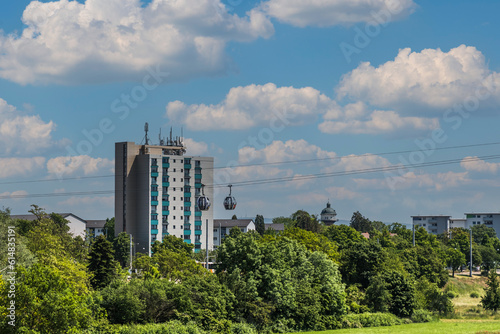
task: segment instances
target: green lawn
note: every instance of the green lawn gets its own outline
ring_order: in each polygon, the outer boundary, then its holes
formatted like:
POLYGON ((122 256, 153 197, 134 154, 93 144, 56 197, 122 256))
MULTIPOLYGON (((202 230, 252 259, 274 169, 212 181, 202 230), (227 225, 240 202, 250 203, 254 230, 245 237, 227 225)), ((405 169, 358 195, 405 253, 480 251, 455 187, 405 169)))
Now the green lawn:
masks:
POLYGON ((384 327, 353 329, 337 330, 300 333, 303 334, 379 334, 392 333, 415 334, 474 334, 483 331, 488 331, 492 333, 500 333, 500 321, 482 320, 442 320, 444 321, 430 323, 414 324, 384 327))

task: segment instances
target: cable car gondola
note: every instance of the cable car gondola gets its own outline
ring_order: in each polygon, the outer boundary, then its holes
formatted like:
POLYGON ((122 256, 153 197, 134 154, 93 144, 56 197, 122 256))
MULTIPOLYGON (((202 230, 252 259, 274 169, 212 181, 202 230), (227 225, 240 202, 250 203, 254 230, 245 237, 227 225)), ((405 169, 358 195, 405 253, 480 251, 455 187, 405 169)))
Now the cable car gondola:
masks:
POLYGON ((201 211, 208 211, 210 208, 211 203, 210 202, 209 198, 204 195, 204 186, 206 186, 202 184, 202 196, 200 196, 198 197, 196 202, 198 207, 201 211))
POLYGON ((229 196, 226 197, 223 203, 226 210, 234 210, 236 207, 237 203, 235 198, 231 196, 231 189, 232 185, 227 186, 229 187, 230 191, 229 196))

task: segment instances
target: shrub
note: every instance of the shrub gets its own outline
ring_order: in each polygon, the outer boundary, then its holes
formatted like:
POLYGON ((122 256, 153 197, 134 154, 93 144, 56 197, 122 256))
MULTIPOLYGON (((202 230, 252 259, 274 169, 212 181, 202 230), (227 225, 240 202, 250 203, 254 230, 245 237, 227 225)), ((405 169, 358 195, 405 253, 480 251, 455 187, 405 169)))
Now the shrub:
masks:
POLYGON ((342 323, 342 328, 356 328, 371 327, 388 326, 399 325, 403 323, 402 319, 399 318, 392 314, 388 313, 364 313, 360 314, 349 314, 343 318, 342 323))
POLYGON ((432 313, 426 310, 418 309, 420 310, 415 310, 411 317, 412 322, 417 323, 431 322, 437 320, 433 315, 432 313))
POLYGON ((232 334, 256 334, 258 333, 254 327, 253 326, 246 323, 233 323, 230 328, 232 334))
POLYGON ((452 299, 459 296, 458 295, 458 294, 452 291, 448 291, 447 294, 448 297, 452 299))
POLYGON ((479 298, 480 297, 479 293, 475 292, 472 292, 470 295, 471 298, 479 298))

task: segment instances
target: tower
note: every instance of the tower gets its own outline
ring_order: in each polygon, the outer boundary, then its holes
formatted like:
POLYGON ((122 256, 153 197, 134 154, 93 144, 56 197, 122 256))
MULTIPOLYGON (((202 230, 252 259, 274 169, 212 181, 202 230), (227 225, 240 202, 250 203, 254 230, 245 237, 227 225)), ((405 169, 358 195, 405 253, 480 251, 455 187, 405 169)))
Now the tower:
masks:
POLYGON ((328 200, 326 208, 323 209, 321 213, 321 220, 325 225, 329 226, 335 224, 338 220, 336 217, 336 212, 331 206, 330 202, 328 200))
MULTIPOLYGON (((173 139, 171 135, 167 140, 160 140, 160 145, 154 145, 147 142, 143 145, 130 142, 123 142, 115 143, 115 233, 125 232, 132 235, 137 252, 151 254, 151 245, 155 240, 162 241, 164 236, 171 235, 182 238, 186 243, 194 244, 196 252, 206 248, 206 231, 208 230, 209 249, 213 248, 213 208, 206 211, 199 210, 196 205, 196 198, 201 195, 201 184, 213 185, 213 158, 184 156, 185 150, 180 136, 173 139)), ((205 195, 210 198, 214 197, 212 187, 205 187, 205 195)))

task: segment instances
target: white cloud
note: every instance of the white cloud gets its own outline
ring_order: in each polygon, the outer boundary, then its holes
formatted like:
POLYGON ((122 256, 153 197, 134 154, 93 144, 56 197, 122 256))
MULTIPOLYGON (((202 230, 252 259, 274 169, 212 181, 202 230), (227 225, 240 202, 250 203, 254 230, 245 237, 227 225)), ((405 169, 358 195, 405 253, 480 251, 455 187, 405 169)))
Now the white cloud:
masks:
POLYGON ((261 5, 267 13, 282 22, 288 23, 298 27, 313 26, 318 26, 322 27, 342 24, 347 25, 359 22, 374 22, 381 21, 383 23, 399 19, 407 16, 413 12, 416 6, 412 0, 311 0, 307 1, 299 0, 269 0, 261 5))
POLYGON ((7 154, 24 154, 36 152, 49 147, 54 144, 52 140, 52 133, 55 129, 55 125, 51 120, 48 124, 41 120, 40 116, 36 115, 27 115, 22 113, 13 106, 9 105, 6 101, 0 98, 0 141, 2 144, 0 152, 7 154))
POLYGON ((478 158, 479 157, 476 156, 472 157, 465 157, 462 161, 460 165, 466 170, 469 171, 482 172, 486 172, 494 174, 495 173, 500 169, 500 163, 495 163, 487 162, 478 158))
POLYGON ((103 158, 92 158, 89 156, 83 155, 81 156, 67 156, 50 159, 47 163, 47 167, 49 174, 53 174, 61 177, 79 175, 81 174, 86 175, 94 174, 98 172, 111 172, 114 167, 114 161, 103 158))
POLYGON ((19 190, 19 191, 10 192, 6 192, 0 193, 0 198, 10 198, 18 200, 22 199, 29 194, 28 192, 23 190, 19 190))
MULTIPOLYGON (((443 52, 439 49, 426 49, 420 52, 413 52, 408 48, 400 50, 396 58, 375 68, 368 62, 363 63, 351 72, 345 75, 337 88, 338 96, 364 101, 376 106, 417 112, 421 115, 423 111, 436 110, 442 113, 444 108, 452 108, 454 104, 467 102, 467 98, 481 97, 492 94, 498 102, 500 95, 500 74, 489 70, 483 54, 474 47, 462 45, 447 52, 443 52)), ((485 107, 486 101, 480 101, 485 107)))
POLYGON ((361 196, 360 194, 344 187, 329 187, 325 189, 328 194, 328 198, 332 200, 351 200, 357 198, 361 196))
POLYGON ((369 154, 363 155, 357 155, 351 154, 340 158, 339 162, 333 165, 325 168, 324 167, 323 172, 339 171, 347 171, 345 172, 365 170, 376 168, 387 167, 392 165, 388 160, 380 156, 376 155, 369 154))
POLYGON ((318 126, 319 130, 324 133, 333 134, 341 133, 362 134, 384 134, 388 135, 399 134, 410 135, 423 132, 428 132, 439 127, 439 120, 435 118, 409 117, 400 116, 397 112, 380 110, 370 111, 366 105, 361 102, 357 102, 345 106, 332 109, 324 115, 325 121, 318 126))
MULTIPOLYGON (((63 201, 57 203, 59 207, 66 207, 66 211, 72 211, 67 209, 67 207, 77 207, 81 211, 83 205, 94 205, 98 205, 106 207, 110 207, 114 206, 114 196, 97 196, 93 197, 87 196, 73 196, 68 198, 63 201)), ((89 206, 89 210, 91 207, 89 206)))
POLYGON ((202 142, 197 142, 194 140, 190 138, 186 138, 184 139, 184 143, 188 155, 198 156, 203 155, 208 153, 208 146, 206 143, 202 142))
POLYGON ((432 174, 428 174, 424 173, 420 174, 411 171, 400 175, 387 176, 383 179, 365 179, 359 178, 354 180, 360 188, 391 189, 389 190, 401 190, 413 188, 427 188, 439 191, 450 188, 453 188, 470 183, 468 172, 463 172, 459 173, 455 172, 448 172, 432 174))
POLYGON ((278 162, 282 162, 298 160, 321 159, 336 158, 336 153, 323 150, 318 146, 311 144, 301 138, 300 140, 289 140, 285 142, 279 141, 274 141, 264 148, 259 150, 249 146, 241 148, 238 152, 239 156, 239 163, 244 164, 259 162, 271 163, 278 162))
POLYGON ((73 84, 127 80, 142 80, 147 74, 147 68, 159 66, 163 72, 170 72, 169 81, 222 73, 228 69, 229 62, 224 51, 226 41, 251 41, 261 37, 267 38, 274 33, 274 28, 264 13, 256 9, 252 10, 244 17, 230 14, 219 0, 179 0, 175 1, 155 0, 145 6, 138 0, 86 0, 83 4, 76 1, 59 0, 46 3, 33 0, 25 9, 22 19, 27 26, 20 36, 0 35, 0 77, 22 84, 54 83, 73 84))
POLYGON ((15 176, 22 175, 26 175, 29 173, 33 173, 45 168, 45 157, 34 157, 32 158, 0 158, 0 178, 10 177, 15 176))
POLYGON ((272 83, 262 85, 253 85, 231 88, 224 101, 216 105, 209 105, 201 104, 187 105, 180 101, 170 102, 166 108, 166 114, 170 121, 185 124, 189 129, 198 130, 216 130, 220 129, 233 130, 247 129, 259 125, 266 125, 272 129, 280 129, 284 126, 291 125, 298 125, 316 120, 316 115, 327 112, 337 104, 316 89, 309 87, 300 88, 288 87, 278 87, 272 83))

